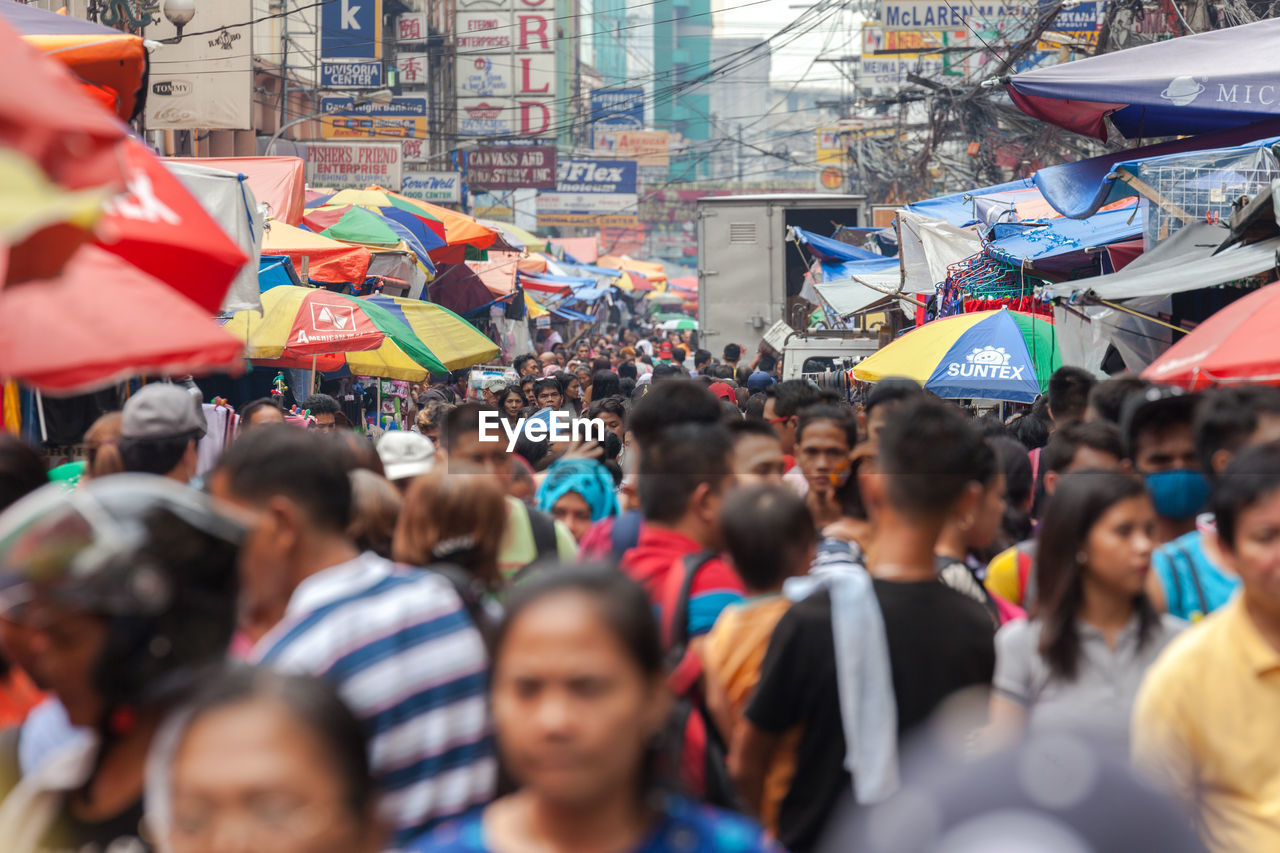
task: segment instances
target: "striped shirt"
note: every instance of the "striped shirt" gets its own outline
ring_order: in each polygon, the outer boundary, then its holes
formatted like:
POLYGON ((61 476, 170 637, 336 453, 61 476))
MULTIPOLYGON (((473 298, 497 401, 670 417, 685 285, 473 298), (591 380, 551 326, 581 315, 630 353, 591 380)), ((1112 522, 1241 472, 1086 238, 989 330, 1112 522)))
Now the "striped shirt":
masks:
POLYGON ((332 683, 364 726, 369 742, 371 770, 382 792, 381 814, 394 830, 396 845, 493 797, 497 768, 486 697, 487 659, 484 643, 450 582, 430 572, 398 566, 368 552, 353 560, 324 570, 304 580, 292 594, 284 619, 256 644, 251 660, 284 671, 317 675, 332 683))

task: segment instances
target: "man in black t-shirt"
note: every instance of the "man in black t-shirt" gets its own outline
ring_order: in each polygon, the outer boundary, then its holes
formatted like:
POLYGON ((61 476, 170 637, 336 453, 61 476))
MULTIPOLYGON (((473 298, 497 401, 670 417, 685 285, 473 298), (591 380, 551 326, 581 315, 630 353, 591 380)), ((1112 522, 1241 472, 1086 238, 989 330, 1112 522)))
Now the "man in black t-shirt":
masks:
MULTIPOLYGON (((982 490, 968 487, 977 477, 971 470, 982 440, 975 427, 952 407, 924 399, 901 407, 885 429, 876 461, 879 473, 863 478, 867 501, 878 510, 875 556, 869 565, 886 630, 900 738, 927 719, 948 696, 967 687, 989 685, 994 671, 994 627, 982 605, 942 585, 934 572, 933 549, 948 512, 974 511, 982 490)), ((852 802, 850 777, 845 767, 846 744, 841 715, 830 595, 824 589, 793 606, 778 623, 765 656, 760 679, 732 751, 731 768, 749 804, 758 804, 762 776, 786 732, 801 726, 794 778, 779 815, 779 841, 792 853, 805 853, 815 847, 838 801, 852 802)))

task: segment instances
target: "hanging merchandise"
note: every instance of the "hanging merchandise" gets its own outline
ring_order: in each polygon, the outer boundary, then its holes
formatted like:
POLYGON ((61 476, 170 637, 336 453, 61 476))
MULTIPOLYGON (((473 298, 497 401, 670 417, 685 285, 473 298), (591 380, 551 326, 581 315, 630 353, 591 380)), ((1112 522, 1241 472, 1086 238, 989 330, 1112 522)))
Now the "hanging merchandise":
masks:
POLYGON ((404 415, 407 411, 407 404, 409 393, 409 382, 400 380, 380 380, 381 402, 379 424, 384 429, 404 429, 408 427, 404 420, 404 415))

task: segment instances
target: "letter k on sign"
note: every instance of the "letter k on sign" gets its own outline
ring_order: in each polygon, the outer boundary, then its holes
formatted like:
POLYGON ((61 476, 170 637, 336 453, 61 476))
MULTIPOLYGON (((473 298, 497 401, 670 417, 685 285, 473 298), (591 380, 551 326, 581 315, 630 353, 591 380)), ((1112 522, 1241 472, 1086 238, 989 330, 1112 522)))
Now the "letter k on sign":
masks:
POLYGON ((341 14, 340 29, 345 30, 349 29, 356 30, 362 30, 361 26, 356 17, 362 7, 358 5, 351 5, 351 0, 341 0, 341 14))

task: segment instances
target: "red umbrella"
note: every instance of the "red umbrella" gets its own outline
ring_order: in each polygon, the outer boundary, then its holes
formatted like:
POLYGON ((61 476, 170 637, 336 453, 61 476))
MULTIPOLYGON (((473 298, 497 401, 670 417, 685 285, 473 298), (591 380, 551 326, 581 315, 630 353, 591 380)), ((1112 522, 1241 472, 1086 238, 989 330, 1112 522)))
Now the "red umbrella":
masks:
POLYGON ((128 139, 121 143, 119 153, 126 166, 127 191, 109 202, 99 226, 99 246, 127 260, 139 269, 171 286, 211 314, 217 313, 231 282, 248 259, 236 244, 173 174, 168 171, 153 153, 136 140, 128 139))
POLYGON ((1280 325, 1280 283, 1273 283, 1233 302, 1210 317, 1176 343, 1142 373, 1142 377, 1155 382, 1178 385, 1195 391, 1216 384, 1252 382, 1280 385, 1280 341, 1274 332, 1280 325))
POLYGON ((139 270, 117 256, 92 246, 84 246, 74 255, 58 278, 13 284, 0 290, 0 378, 18 380, 47 392, 67 394, 92 390, 141 373, 182 374, 238 369, 243 363, 241 342, 218 326, 208 313, 165 284, 139 270))

